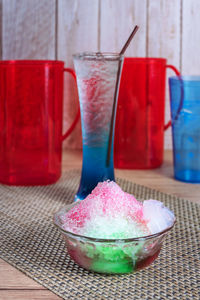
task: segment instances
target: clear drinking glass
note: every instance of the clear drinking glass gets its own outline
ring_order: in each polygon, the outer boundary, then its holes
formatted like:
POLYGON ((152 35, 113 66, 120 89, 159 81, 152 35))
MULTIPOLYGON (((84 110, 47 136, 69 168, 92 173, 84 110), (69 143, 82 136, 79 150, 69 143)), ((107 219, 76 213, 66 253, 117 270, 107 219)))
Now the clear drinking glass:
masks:
POLYGON ((83 153, 82 174, 79 188, 74 201, 84 199, 94 188, 98 182, 106 180, 114 180, 113 151, 113 146, 114 128, 118 90, 122 64, 123 62, 123 56, 111 53, 84 53, 73 55, 74 63, 77 79, 81 114, 83 153))
POLYGON ((171 108, 172 127, 173 147, 174 169, 174 177, 181 181, 193 183, 200 183, 200 76, 187 76, 175 77, 169 77, 171 108))

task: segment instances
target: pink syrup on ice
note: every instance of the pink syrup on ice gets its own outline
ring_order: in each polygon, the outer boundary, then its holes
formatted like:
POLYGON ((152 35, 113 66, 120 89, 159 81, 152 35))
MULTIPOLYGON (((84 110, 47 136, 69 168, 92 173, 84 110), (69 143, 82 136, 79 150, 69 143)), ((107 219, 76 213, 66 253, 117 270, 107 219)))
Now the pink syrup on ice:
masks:
POLYGON ((174 214, 169 210, 160 202, 156 200, 145 200, 143 203, 136 200, 134 196, 125 192, 113 181, 105 181, 99 183, 90 195, 89 195, 77 205, 68 212, 60 217, 61 221, 63 224, 63 229, 77 234, 95 238, 115 239, 132 238, 145 236, 162 231, 171 225, 174 221, 174 214))

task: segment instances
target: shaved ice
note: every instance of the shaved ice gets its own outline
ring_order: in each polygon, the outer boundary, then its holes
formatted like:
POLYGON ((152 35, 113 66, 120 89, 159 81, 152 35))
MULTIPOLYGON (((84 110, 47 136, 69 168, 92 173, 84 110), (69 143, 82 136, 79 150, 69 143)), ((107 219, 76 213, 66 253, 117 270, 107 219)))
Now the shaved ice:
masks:
POLYGON ((157 233, 163 230, 164 230, 172 225, 175 219, 173 212, 166 208, 162 202, 155 200, 151 199, 143 202, 143 216, 149 229, 152 234, 157 233))
POLYGON ((60 216, 60 221, 63 223, 62 228, 73 233, 99 239, 120 239, 141 237, 160 232, 173 224, 175 218, 173 213, 160 202, 156 200, 147 200, 143 203, 136 200, 134 196, 125 192, 113 181, 105 181, 98 184, 92 192, 83 200, 66 213, 60 216))

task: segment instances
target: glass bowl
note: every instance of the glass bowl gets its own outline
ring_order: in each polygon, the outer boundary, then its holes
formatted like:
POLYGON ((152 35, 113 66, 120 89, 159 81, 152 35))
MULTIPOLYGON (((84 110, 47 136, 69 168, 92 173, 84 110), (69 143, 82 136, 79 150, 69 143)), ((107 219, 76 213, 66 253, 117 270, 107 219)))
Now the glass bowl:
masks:
POLYGON ((72 233, 62 228, 62 224, 59 217, 67 212, 81 201, 76 202, 66 206, 54 215, 54 223, 61 233, 65 241, 68 253, 73 260, 79 265, 84 268, 91 271, 100 273, 117 274, 121 274, 133 272, 144 268, 150 265, 158 256, 160 252, 164 238, 174 225, 175 223, 175 217, 172 225, 164 230, 158 233, 146 236, 126 239, 103 239, 93 238, 72 233))

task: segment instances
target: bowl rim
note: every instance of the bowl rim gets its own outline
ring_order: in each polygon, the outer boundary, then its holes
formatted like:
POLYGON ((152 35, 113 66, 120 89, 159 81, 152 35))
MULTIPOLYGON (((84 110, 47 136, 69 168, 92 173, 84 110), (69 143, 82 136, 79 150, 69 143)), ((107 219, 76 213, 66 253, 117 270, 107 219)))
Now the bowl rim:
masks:
POLYGON ((163 235, 172 229, 176 222, 176 218, 174 216, 174 220, 171 226, 169 226, 160 232, 149 235, 141 236, 142 237, 128 238, 112 239, 96 238, 82 235, 71 232, 66 230, 61 227, 56 220, 56 216, 62 211, 68 207, 73 207, 82 201, 79 200, 75 202, 74 202, 64 206, 64 207, 56 212, 53 217, 53 222, 56 227, 63 233, 73 237, 89 241, 93 242, 110 243, 123 243, 136 242, 148 240, 158 237, 163 235))

